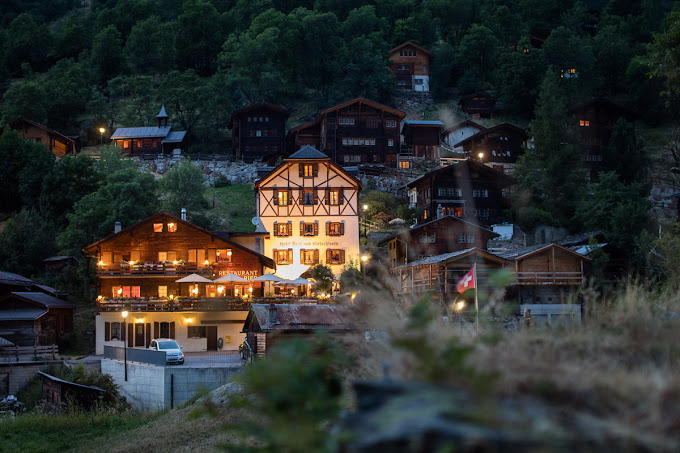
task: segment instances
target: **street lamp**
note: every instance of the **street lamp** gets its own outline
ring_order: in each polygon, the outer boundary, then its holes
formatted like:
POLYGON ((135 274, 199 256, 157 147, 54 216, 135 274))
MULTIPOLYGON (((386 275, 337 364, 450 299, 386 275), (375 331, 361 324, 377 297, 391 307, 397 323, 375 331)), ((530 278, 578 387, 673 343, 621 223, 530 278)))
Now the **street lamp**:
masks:
POLYGON ((127 342, 130 340, 126 337, 128 336, 128 332, 126 330, 126 317, 128 316, 128 312, 123 310, 122 314, 123 318, 123 332, 125 333, 124 348, 124 371, 125 375, 124 380, 127 381, 127 342))
POLYGON ((484 160, 483 159, 484 153, 480 152, 478 155, 480 161, 484 160))
POLYGON ((364 217, 364 236, 367 237, 367 215, 368 205, 366 204, 363 205, 364 217))
POLYGON ((99 129, 100 135, 100 145, 103 145, 103 133, 105 132, 105 128, 104 127, 100 127, 99 129))
POLYGON ((364 267, 367 262, 369 258, 368 255, 362 255, 361 258, 361 268, 360 270, 362 274, 364 271, 364 267))

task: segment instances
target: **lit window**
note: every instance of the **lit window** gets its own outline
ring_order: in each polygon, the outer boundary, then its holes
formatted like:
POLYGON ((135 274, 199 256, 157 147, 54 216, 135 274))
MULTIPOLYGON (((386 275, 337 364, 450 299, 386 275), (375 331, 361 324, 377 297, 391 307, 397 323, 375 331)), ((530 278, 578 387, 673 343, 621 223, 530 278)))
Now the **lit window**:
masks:
POLYGON ((154 223, 153 228, 154 226, 154 232, 156 233, 163 232, 163 223, 154 223))
POLYGON ((328 189, 326 192, 326 205, 339 205, 343 203, 343 195, 341 189, 328 189))
POLYGON ((158 297, 164 298, 167 297, 168 293, 167 292, 167 286, 158 286, 158 297))
POLYGON ((318 250, 314 249, 301 249, 301 264, 310 265, 315 265, 319 263, 319 254, 318 250))
POLYGON ((167 224, 168 230, 168 232, 176 232, 177 230, 177 224, 175 223, 169 223, 167 224))
POLYGON ((339 236, 344 234, 344 224, 340 222, 328 222, 327 225, 327 229, 326 234, 329 236, 339 236))
POLYGON ((318 224, 314 222, 315 223, 302 223, 301 225, 300 232, 301 236, 316 236, 318 233, 318 224))
POLYGON ((121 323, 119 322, 112 322, 110 326, 111 326, 110 339, 113 340, 119 340, 122 338, 121 335, 121 323))
POLYGON ((580 120, 579 123, 580 126, 583 127, 589 127, 590 125, 590 124, 589 120, 580 120))
POLYGON ((288 196, 288 191, 289 190, 286 189, 282 190, 275 190, 275 194, 274 203, 275 205, 284 206, 289 204, 290 200, 288 196))
POLYGON ((277 265, 285 265, 292 264, 292 249, 286 250, 276 250, 276 248, 273 252, 273 258, 277 265))
POLYGON ((274 226, 274 235, 276 236, 280 236, 285 237, 290 236, 291 232, 290 224, 288 223, 275 223, 274 226))
POLYGON ((232 262, 232 253, 231 249, 218 249, 216 252, 216 261, 219 262, 232 262))
POLYGON ((302 174, 299 176, 307 178, 317 176, 318 172, 318 166, 315 164, 303 164, 305 165, 301 165, 302 174))
POLYGON ((402 169, 410 169, 411 167, 411 162, 409 161, 400 161, 399 164, 399 168, 402 169))
POLYGON ((159 251, 158 254, 158 261, 161 262, 166 262, 168 259, 168 255, 166 251, 159 251))
POLYGON ((345 251, 340 249, 328 249, 326 253, 326 264, 336 265, 339 264, 344 264, 345 260, 345 251))

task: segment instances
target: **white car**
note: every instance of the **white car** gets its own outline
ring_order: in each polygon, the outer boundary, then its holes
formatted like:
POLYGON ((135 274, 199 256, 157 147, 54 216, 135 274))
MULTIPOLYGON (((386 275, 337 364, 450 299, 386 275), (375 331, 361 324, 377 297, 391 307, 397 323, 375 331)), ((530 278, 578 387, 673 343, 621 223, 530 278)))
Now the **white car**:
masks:
POLYGON ((181 349, 182 349, 175 340, 171 339, 153 339, 148 347, 152 350, 161 351, 166 351, 166 363, 169 364, 173 363, 180 364, 184 364, 184 355, 181 349))

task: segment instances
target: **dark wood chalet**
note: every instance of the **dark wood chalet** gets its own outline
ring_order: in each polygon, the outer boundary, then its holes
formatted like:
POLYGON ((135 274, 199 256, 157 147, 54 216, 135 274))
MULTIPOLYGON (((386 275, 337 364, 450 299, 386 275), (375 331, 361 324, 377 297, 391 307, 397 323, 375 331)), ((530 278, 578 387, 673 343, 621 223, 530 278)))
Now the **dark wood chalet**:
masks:
POLYGON ((326 154, 337 163, 355 165, 366 163, 386 164, 391 167, 396 167, 400 150, 400 123, 406 113, 364 98, 357 98, 321 111, 315 121, 293 128, 287 134, 288 152, 295 152, 305 145, 310 145, 326 154))
POLYGON ((483 226, 501 223, 508 220, 504 211, 511 207, 510 187, 516 183, 515 179, 478 162, 471 160, 465 160, 430 172, 407 184, 410 206, 416 208, 417 222, 421 224, 442 216, 455 216, 483 226))
POLYGON ((485 93, 475 93, 461 98, 458 103, 463 111, 465 113, 472 118, 492 118, 496 102, 495 98, 485 93))
POLYGON ((271 304, 252 304, 242 330, 246 335, 246 348, 251 355, 260 357, 266 355, 268 349, 281 340, 296 337, 308 338, 316 332, 323 331, 336 338, 342 335, 361 333, 365 330, 365 325, 354 306, 325 305, 271 304))
POLYGON ((528 136, 525 130, 508 123, 501 124, 484 130, 458 143, 458 146, 462 147, 469 158, 482 162, 500 171, 513 168, 511 167, 524 152, 528 136))
POLYGON ((0 297, 0 337, 4 338, 17 346, 47 346, 56 344, 65 335, 73 332, 73 319, 74 305, 44 293, 36 292, 13 292, 0 297))
POLYGON ((110 138, 120 148, 122 153, 131 155, 148 154, 171 154, 175 149, 186 150, 186 131, 173 131, 171 126, 168 126, 168 116, 163 105, 159 114, 157 115, 158 123, 158 127, 133 127, 117 128, 110 138))
POLYGON ((478 225, 454 216, 446 215, 422 224, 382 241, 387 244, 389 268, 391 268, 428 257, 475 248, 486 250, 488 241, 500 235, 478 225))
POLYGON ((10 128, 17 131, 22 138, 35 142, 44 146, 58 157, 75 153, 75 138, 66 136, 41 124, 22 117, 8 124, 10 128))
POLYGON ((255 296, 262 296, 262 283, 256 282, 226 284, 198 282, 178 283, 180 278, 193 274, 212 280, 225 275, 234 274, 250 280, 265 273, 265 269, 276 269, 274 262, 269 258, 212 232, 205 230, 177 217, 161 212, 84 248, 86 254, 96 259, 99 284, 99 294, 102 299, 157 299, 163 301, 170 298, 193 297, 218 297, 230 293, 234 295, 248 293, 255 296))
POLYGON ((621 117, 627 121, 632 122, 636 119, 637 115, 625 108, 603 98, 598 98, 585 103, 571 107, 569 113, 579 128, 578 146, 583 150, 591 178, 596 178, 598 173, 607 169, 607 162, 603 161, 602 147, 608 145, 615 124, 621 117))
POLYGON ((290 112, 283 107, 262 101, 234 111, 229 120, 229 127, 232 132, 232 143, 234 155, 246 162, 252 162, 258 159, 273 166, 277 160, 286 150, 286 122, 290 112))
POLYGON ((421 121, 407 120, 403 122, 402 134, 403 136, 403 146, 399 161, 399 168, 410 168, 410 162, 401 156, 426 160, 432 162, 438 162, 440 158, 440 135, 445 125, 440 121, 421 121))
POLYGON ((429 73, 432 54, 427 50, 409 41, 402 44, 394 48, 389 51, 389 59, 391 63, 391 68, 395 76, 398 89, 409 90, 424 92, 430 91, 429 82, 429 73))

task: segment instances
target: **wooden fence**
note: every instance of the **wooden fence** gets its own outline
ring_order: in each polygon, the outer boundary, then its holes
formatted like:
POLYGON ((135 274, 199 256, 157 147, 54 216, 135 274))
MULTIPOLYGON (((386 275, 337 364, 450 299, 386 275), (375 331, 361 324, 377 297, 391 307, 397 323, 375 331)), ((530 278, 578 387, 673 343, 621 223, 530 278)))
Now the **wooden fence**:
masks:
POLYGON ((18 346, 0 347, 0 363, 40 361, 56 360, 59 354, 57 345, 52 345, 48 346, 28 346, 24 347, 18 346))

